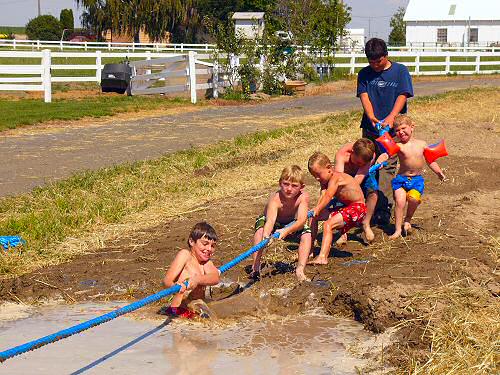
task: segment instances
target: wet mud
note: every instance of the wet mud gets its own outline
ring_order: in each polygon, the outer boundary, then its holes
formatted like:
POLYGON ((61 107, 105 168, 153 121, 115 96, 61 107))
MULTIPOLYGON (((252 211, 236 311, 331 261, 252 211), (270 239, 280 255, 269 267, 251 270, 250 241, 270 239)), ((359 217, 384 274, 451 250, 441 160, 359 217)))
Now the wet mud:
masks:
MULTIPOLYGON (((416 292, 465 278, 471 283, 484 287, 494 296, 500 296, 500 278, 495 260, 491 255, 491 238, 498 235, 500 227, 499 207, 500 163, 497 141, 498 133, 491 124, 471 124, 473 131, 469 130, 468 146, 481 150, 474 155, 463 156, 461 126, 449 126, 440 130, 440 136, 446 138, 450 156, 439 160, 449 180, 443 184, 428 170, 425 175, 426 189, 423 202, 416 213, 413 232, 404 239, 393 241, 387 239, 393 227, 375 227, 376 240, 371 246, 364 243, 358 231, 351 233, 347 245, 341 248, 332 248, 328 266, 306 267, 306 273, 313 281, 299 284, 294 276, 297 244, 277 241, 267 249, 261 281, 255 282, 248 278, 250 260, 245 261, 222 275, 223 285, 212 288, 207 292, 213 301, 210 305, 219 318, 229 319, 261 316, 265 314, 285 317, 304 313, 319 308, 331 315, 351 318, 361 323, 371 332, 381 333, 404 319, 411 319, 419 315, 419 309, 407 310, 408 299, 416 292)), ((167 268, 178 250, 185 247, 190 228, 199 220, 206 220, 215 227, 221 239, 214 257, 215 265, 221 265, 251 247, 253 220, 261 213, 270 190, 255 191, 213 202, 192 213, 174 219, 148 231, 138 232, 109 244, 105 248, 75 259, 69 263, 46 268, 14 279, 0 280, 0 299, 12 302, 43 303, 57 298, 70 302, 88 302, 137 299, 158 291, 167 268)), ((397 332, 396 340, 408 346, 426 347, 418 330, 403 329, 397 332)), ((418 136, 431 141, 436 137, 434 131, 422 128, 418 136)), ((154 317, 161 305, 145 307, 143 314, 154 317)), ((316 197, 318 189, 311 178, 307 180, 307 189, 316 197)))

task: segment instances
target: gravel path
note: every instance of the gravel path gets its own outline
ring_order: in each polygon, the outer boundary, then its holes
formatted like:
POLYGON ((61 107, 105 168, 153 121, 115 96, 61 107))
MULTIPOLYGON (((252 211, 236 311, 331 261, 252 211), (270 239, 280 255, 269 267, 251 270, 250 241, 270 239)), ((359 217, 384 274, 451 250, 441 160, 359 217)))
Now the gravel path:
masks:
MULTIPOLYGON (((269 129, 343 110, 360 109, 361 105, 353 92, 347 92, 328 95, 276 100, 254 105, 248 105, 204 108, 196 111, 131 120, 106 121, 86 127, 67 127, 48 129, 15 135, 0 135, 0 153, 2 157, 0 161, 0 196, 12 195, 25 192, 54 180, 67 177, 77 171, 99 168, 132 161, 156 158, 161 155, 196 146, 208 144, 258 130, 269 129)), ((500 79, 496 77, 479 79, 463 78, 455 78, 448 80, 424 81, 415 83, 415 92, 417 96, 441 93, 446 91, 474 86, 500 86, 500 79)))

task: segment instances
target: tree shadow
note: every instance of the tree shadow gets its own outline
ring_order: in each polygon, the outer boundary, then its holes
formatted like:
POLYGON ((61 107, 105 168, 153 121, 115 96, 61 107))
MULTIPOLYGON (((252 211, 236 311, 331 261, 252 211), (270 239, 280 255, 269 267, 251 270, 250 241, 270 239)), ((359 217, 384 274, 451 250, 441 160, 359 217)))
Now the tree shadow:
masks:
POLYGON ((97 366, 105 361, 110 358, 131 347, 139 342, 156 333, 165 327, 171 322, 171 318, 167 318, 163 323, 156 327, 148 331, 142 335, 127 343, 107 354, 87 365, 70 374, 74 375, 81 374, 97 366))

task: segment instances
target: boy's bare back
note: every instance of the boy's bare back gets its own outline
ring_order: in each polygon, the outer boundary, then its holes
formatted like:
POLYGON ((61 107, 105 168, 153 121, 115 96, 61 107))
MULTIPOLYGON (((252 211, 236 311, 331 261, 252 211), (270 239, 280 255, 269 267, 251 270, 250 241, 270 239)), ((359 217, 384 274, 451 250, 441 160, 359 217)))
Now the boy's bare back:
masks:
POLYGON ((333 172, 333 173, 328 183, 328 189, 335 188, 336 186, 335 198, 346 205, 353 203, 364 203, 364 198, 362 190, 358 182, 353 177, 346 173, 340 172, 333 172))

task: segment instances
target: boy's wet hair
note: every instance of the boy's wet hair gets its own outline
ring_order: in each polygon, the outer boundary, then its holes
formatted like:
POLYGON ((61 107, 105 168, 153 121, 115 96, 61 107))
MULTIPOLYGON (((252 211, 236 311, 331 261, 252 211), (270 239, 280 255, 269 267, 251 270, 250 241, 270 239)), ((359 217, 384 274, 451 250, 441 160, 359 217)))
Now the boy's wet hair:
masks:
POLYGON ((188 242, 188 246, 192 246, 189 244, 189 240, 192 240, 194 242, 204 237, 208 239, 209 240, 216 242, 218 241, 218 237, 216 233, 214 228, 209 224, 206 222, 199 222, 193 227, 189 236, 188 242))
POLYGON ((374 153, 375 155, 375 144, 369 139, 365 138, 361 138, 356 141, 353 145, 353 153, 367 163, 371 161, 373 158, 374 153))
POLYGON ((298 183, 302 185, 304 184, 304 174, 301 168, 297 165, 289 165, 291 166, 286 166, 282 171, 279 181, 280 183, 283 181, 289 181, 293 183, 298 183))
POLYGON ((368 40, 365 45, 365 53, 368 60, 376 60, 380 59, 380 58, 388 55, 387 45, 386 44, 384 40, 377 38, 373 38, 369 40, 368 40))
POLYGON ((308 161, 308 168, 310 172, 311 170, 314 165, 318 165, 321 167, 327 167, 332 165, 330 160, 327 155, 319 151, 315 151, 310 157, 308 161))
POLYGON ((398 129, 397 128, 402 125, 415 126, 415 123, 409 116, 402 114, 395 116, 394 125, 394 129, 398 129))

